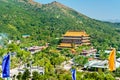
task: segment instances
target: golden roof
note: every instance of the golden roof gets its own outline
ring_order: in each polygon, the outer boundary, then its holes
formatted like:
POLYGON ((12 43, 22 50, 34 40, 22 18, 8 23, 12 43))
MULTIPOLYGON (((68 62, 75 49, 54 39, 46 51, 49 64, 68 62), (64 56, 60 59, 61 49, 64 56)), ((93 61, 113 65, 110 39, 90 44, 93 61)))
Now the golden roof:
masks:
POLYGON ((70 31, 66 32, 63 36, 89 36, 88 33, 87 35, 85 31, 70 31))
POLYGON ((72 43, 60 43, 59 47, 72 47, 71 44, 72 43))

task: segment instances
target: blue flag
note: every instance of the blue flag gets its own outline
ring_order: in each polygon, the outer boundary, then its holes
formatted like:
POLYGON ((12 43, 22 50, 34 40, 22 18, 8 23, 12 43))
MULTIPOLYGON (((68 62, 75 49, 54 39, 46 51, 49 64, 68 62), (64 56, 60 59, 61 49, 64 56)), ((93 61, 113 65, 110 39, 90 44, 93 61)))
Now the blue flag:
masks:
POLYGON ((8 54, 3 57, 2 66, 2 76, 3 78, 7 78, 10 77, 10 54, 8 54))
POLYGON ((76 80, 76 70, 74 69, 71 70, 72 76, 72 80, 76 80))

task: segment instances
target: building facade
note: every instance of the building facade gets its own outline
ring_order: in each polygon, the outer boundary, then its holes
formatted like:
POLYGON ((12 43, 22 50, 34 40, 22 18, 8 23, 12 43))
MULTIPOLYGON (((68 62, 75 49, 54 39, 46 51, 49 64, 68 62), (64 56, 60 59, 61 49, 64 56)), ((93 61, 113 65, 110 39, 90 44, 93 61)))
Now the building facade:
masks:
POLYGON ((90 39, 89 35, 84 31, 69 31, 65 33, 62 37, 61 42, 59 46, 59 47, 63 47, 72 48, 74 45, 74 47, 79 46, 86 45, 90 45, 91 44, 89 39, 90 39))
POLYGON ((90 49, 86 50, 82 50, 81 55, 87 56, 91 56, 95 57, 97 52, 97 49, 94 49, 92 46, 90 49))

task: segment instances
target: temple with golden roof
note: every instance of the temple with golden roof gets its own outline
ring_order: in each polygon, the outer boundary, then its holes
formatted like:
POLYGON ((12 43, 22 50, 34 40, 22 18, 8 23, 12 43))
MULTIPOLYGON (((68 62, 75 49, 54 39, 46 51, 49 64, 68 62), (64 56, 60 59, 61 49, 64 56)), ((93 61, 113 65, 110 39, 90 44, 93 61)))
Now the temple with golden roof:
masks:
POLYGON ((90 39, 89 35, 84 31, 67 31, 62 37, 61 42, 59 46, 59 47, 63 48, 64 47, 68 48, 72 48, 74 44, 75 48, 76 46, 89 45, 91 44, 89 39, 90 39))

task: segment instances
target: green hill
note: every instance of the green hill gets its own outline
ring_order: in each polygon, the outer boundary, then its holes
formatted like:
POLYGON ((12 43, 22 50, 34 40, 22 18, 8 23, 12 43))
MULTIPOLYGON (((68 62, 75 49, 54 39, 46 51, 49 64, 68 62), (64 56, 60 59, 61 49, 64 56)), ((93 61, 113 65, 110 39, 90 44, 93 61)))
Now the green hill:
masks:
POLYGON ((47 4, 40 4, 35 2, 31 0, 0 0, 0 33, 7 33, 10 39, 22 39, 22 34, 29 34, 32 36, 31 40, 36 41, 43 40, 47 42, 49 41, 50 42, 55 43, 56 40, 57 42, 56 38, 60 38, 62 34, 66 32, 68 30, 85 30, 91 37, 91 41, 93 45, 94 46, 98 48, 104 48, 112 46, 113 47, 119 48, 120 46, 120 30, 118 29, 120 26, 119 24, 116 24, 108 22, 104 22, 93 19, 90 18, 78 12, 59 3, 55 1, 51 3, 47 4))

